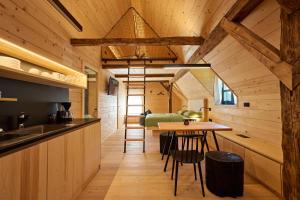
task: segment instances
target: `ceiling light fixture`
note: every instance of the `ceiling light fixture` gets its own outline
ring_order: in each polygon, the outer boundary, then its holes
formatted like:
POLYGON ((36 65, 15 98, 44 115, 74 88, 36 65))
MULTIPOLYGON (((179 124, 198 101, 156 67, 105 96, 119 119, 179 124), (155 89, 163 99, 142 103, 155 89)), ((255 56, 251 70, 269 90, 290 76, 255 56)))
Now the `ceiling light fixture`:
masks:
POLYGON ((82 26, 73 16, 64 6, 59 0, 48 0, 49 3, 68 21, 77 31, 81 32, 83 31, 83 27, 82 26))

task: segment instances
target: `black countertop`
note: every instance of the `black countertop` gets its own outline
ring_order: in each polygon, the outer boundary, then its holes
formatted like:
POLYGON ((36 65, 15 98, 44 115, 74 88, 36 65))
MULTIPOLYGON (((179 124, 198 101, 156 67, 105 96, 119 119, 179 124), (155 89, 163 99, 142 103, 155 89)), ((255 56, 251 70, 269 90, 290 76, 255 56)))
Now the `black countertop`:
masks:
POLYGON ((93 123, 100 122, 100 119, 92 118, 94 119, 75 119, 72 121, 67 123, 51 124, 44 124, 23 129, 12 131, 5 133, 8 139, 3 140, 5 139, 0 140, 0 157, 4 156, 6 155, 28 147, 42 142, 64 134, 79 128, 93 123), (30 134, 19 137, 15 137, 9 138, 11 136, 19 132, 20 133, 26 131, 26 130, 30 130, 31 132, 35 132, 34 134, 30 134))

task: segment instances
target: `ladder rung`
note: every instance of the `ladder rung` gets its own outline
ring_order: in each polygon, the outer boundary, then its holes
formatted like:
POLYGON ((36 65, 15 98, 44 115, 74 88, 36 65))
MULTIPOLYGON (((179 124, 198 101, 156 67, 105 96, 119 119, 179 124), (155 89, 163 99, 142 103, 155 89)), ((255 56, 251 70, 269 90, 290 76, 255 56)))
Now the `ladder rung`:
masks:
POLYGON ((125 139, 125 141, 140 141, 144 142, 146 140, 142 138, 131 138, 129 139, 125 139))
POLYGON ((128 96, 145 96, 145 94, 128 94, 128 96))
POLYGON ((142 82, 137 82, 139 83, 132 82, 134 83, 129 83, 126 85, 131 86, 145 86, 146 84, 145 82, 145 84, 142 82))
POLYGON ((144 89, 144 87, 130 87, 127 89, 144 89))
POLYGON ((144 66, 140 65, 142 66, 129 66, 130 69, 144 69, 146 67, 144 66))
POLYGON ((144 129, 144 126, 128 126, 124 128, 128 130, 129 129, 144 129))
POLYGON ((131 105, 126 105, 129 106, 144 106, 144 104, 133 104, 131 105))
POLYGON ((133 121, 134 122, 128 122, 127 120, 127 125, 136 124, 138 123, 133 121))
POLYGON ((145 77, 145 74, 130 74, 127 76, 132 77, 145 77))

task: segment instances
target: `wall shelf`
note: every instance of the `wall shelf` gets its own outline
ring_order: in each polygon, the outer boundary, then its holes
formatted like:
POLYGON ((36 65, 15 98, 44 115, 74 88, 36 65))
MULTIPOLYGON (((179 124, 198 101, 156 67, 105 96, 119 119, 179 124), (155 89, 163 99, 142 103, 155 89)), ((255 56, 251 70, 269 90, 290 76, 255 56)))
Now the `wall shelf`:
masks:
POLYGON ((17 98, 0 98, 0 102, 17 102, 17 98))
POLYGON ((22 47, 0 38, 0 52, 8 56, 21 60, 21 66, 13 67, 6 65, 8 58, 1 63, 0 61, 0 76, 19 80, 60 87, 71 88, 87 88, 87 78, 86 74, 56 62, 33 52, 22 47), (30 68, 28 68, 28 64, 32 68, 39 68, 41 73, 30 73, 30 68), (53 76, 54 73, 58 74, 64 78, 62 78, 53 76), (49 76, 44 76, 41 74, 49 74, 49 76))
POLYGON ((3 77, 24 81, 53 86, 67 88, 86 88, 84 85, 56 79, 39 75, 16 69, 15 69, 0 65, 0 76, 3 77))

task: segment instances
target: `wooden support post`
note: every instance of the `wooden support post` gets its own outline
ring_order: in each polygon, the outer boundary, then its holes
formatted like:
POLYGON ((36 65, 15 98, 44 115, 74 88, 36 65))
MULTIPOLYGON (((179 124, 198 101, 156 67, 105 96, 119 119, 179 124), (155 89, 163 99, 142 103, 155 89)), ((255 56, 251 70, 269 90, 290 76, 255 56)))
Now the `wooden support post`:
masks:
MULTIPOLYGON (((282 122, 282 128, 283 134, 282 138, 283 160, 283 168, 282 172, 283 176, 283 199, 288 200, 300 200, 300 84, 296 85, 291 91, 282 83, 280 83, 282 122)), ((280 53, 281 59, 294 66, 297 72, 293 74, 293 79, 299 79, 300 69, 300 50, 299 52, 300 44, 300 10, 299 10, 289 15, 283 7, 281 10, 281 36, 280 53)))
POLYGON ((204 122, 208 122, 209 116, 208 117, 209 113, 209 109, 208 100, 207 98, 204 98, 203 103, 203 108, 204 106, 203 111, 203 118, 204 122))
POLYGON ((173 91, 172 93, 173 87, 173 83, 170 83, 169 88, 169 113, 172 113, 172 101, 173 91))

